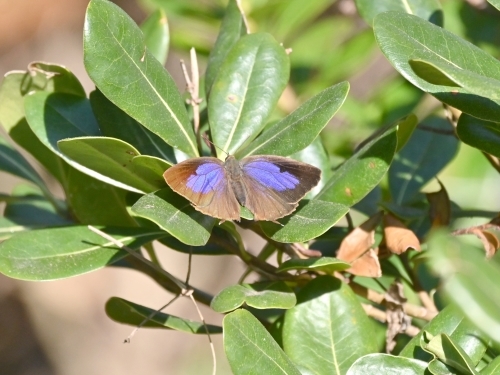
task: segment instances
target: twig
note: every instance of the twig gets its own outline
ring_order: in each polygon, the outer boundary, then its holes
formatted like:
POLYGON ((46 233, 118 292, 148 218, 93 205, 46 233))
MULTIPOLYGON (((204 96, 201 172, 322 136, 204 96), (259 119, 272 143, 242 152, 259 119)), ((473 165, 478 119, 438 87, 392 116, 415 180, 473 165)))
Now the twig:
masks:
POLYGON ((484 230, 491 229, 496 230, 500 230, 500 226, 495 224, 490 223, 486 223, 486 224, 479 225, 468 228, 464 228, 455 230, 456 231, 451 232, 452 235, 475 234, 470 231, 474 229, 484 230))
POLYGON ((236 3, 241 14, 242 18, 243 21, 246 29, 247 34, 250 34, 250 30, 248 22, 245 14, 241 4, 240 0, 236 0, 236 3))
POLYGON ((193 110, 193 123, 194 131, 197 137, 198 144, 200 144, 200 136, 199 132, 200 122, 200 113, 199 106, 202 100, 199 96, 199 72, 196 52, 194 48, 191 48, 190 53, 191 71, 191 75, 188 74, 187 68, 183 60, 180 60, 181 66, 184 76, 186 83, 186 88, 191 98, 186 101, 192 106, 193 110))
POLYGON ((165 276, 178 286, 183 293, 188 289, 187 286, 172 275, 160 267, 156 264, 148 260, 133 250, 111 236, 88 224, 88 228, 95 233, 106 239, 121 249, 127 251, 130 255, 151 267, 151 268, 165 276))
POLYGON ((124 343, 130 343, 132 338, 143 325, 150 320, 158 313, 165 309, 182 295, 178 294, 177 295, 164 305, 158 309, 149 314, 132 332, 124 341, 124 343))
MULTIPOLYGON (((385 300, 384 295, 376 292, 372 290, 366 288, 356 283, 352 282, 349 284, 354 293, 371 301, 377 304, 383 305, 385 300)), ((427 308, 407 303, 403 304, 404 312, 410 316, 422 319, 428 321, 432 320, 437 314, 437 311, 429 311, 427 308)))
MULTIPOLYGON (((386 312, 383 311, 371 305, 367 304, 362 304, 362 306, 365 311, 367 315, 383 323, 387 322, 386 312)), ((404 332, 406 334, 409 336, 413 337, 417 335, 420 331, 420 329, 419 328, 412 325, 409 325, 404 332)))
POLYGON ((216 375, 216 358, 215 351, 212 339, 208 329, 208 327, 200 310, 195 300, 192 295, 192 293, 188 293, 185 295, 189 296, 194 305, 203 324, 205 328, 210 345, 212 354, 213 362, 213 368, 212 375, 216 375))

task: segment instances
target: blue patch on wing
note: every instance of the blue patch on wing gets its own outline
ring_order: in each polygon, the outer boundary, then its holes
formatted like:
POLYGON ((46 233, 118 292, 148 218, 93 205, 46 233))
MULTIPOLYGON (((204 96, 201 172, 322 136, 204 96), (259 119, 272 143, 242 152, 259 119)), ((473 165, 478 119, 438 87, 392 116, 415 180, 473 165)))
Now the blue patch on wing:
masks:
POLYGON ((279 166, 264 160, 258 160, 249 163, 244 166, 244 172, 258 182, 263 185, 277 191, 281 191, 293 189, 299 184, 300 180, 295 176, 287 171, 281 172, 279 166))
POLYGON ((224 169, 221 165, 214 163, 203 163, 197 167, 195 174, 192 175, 187 179, 186 186, 190 188, 193 192, 205 194, 215 190, 215 188, 224 177, 224 169))

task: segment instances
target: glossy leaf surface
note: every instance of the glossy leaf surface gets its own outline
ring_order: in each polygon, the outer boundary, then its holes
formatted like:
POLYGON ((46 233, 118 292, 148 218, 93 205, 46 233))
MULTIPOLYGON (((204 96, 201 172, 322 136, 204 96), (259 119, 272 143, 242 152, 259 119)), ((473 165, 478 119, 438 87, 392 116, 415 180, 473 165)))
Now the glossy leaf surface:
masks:
POLYGON ((139 216, 152 221, 176 238, 187 245, 198 246, 205 245, 209 239, 212 228, 216 222, 216 219, 205 215, 200 212, 195 210, 187 200, 181 197, 169 188, 166 188, 146 195, 140 198, 132 207, 132 211, 139 216))
POLYGON ((265 328, 261 324, 250 312, 240 309, 225 316, 223 321, 224 341, 224 349, 234 375, 246 375, 255 373, 255 369, 258 369, 258 373, 270 375, 299 375, 301 374, 265 328))
MULTIPOLYGON (((73 227, 42 229, 21 233, 0 244, 0 272, 9 277, 25 280, 52 280, 74 276, 96 270, 119 260, 128 254, 124 251, 119 249, 107 240, 89 230, 86 226, 73 226, 73 227)), ((103 228, 102 230, 111 235, 133 249, 137 249, 144 244, 164 235, 164 232, 145 229, 121 228, 103 228)))
POLYGON ((233 155, 241 147, 253 140, 264 127, 268 118, 275 106, 288 80, 289 74, 289 61, 284 49, 271 35, 264 33, 257 33, 244 36, 237 42, 228 54, 220 68, 225 73, 217 76, 212 87, 208 107, 208 112, 213 142, 224 151, 216 150, 220 158, 226 157, 226 152, 233 155))
POLYGON ((142 32, 130 17, 116 5, 106 0, 91 0, 87 10, 84 32, 84 62, 88 74, 102 93, 125 112, 151 131, 159 136, 172 146, 181 150, 191 156, 197 156, 198 152, 196 147, 194 133, 189 122, 186 109, 174 81, 161 64, 146 47, 142 32))

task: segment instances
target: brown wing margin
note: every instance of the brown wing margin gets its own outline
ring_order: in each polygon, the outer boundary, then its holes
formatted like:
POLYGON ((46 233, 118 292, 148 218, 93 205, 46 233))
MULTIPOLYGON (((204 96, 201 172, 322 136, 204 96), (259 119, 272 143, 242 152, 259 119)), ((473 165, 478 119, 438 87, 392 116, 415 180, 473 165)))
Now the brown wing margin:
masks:
POLYGON ((195 174, 198 167, 205 162, 216 163, 223 167, 223 163, 218 159, 210 157, 203 157, 190 159, 173 166, 165 171, 163 175, 166 182, 173 190, 190 201, 195 209, 207 215, 224 220, 240 220, 240 207, 232 190, 229 185, 225 175, 211 191, 207 193, 196 192, 190 189, 186 184, 189 177, 195 174))

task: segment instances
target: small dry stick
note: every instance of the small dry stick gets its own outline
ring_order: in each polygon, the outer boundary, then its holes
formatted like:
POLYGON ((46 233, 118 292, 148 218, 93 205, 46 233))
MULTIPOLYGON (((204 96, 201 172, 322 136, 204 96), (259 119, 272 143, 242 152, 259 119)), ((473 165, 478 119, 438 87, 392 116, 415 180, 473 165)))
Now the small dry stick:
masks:
POLYGON ((182 70, 186 81, 187 90, 190 95, 188 102, 193 108, 193 124, 195 133, 199 138, 200 114, 199 105, 202 101, 199 97, 199 74, 197 58, 195 49, 191 48, 190 52, 191 70, 191 75, 188 73, 187 68, 183 60, 180 61, 182 70))
POLYGON ((241 4, 241 2, 240 0, 236 0, 236 3, 238 7, 242 17, 242 19, 244 23, 246 30, 247 34, 250 34, 250 31, 247 19, 241 4))
MULTIPOLYGON (((181 294, 176 296, 160 309, 155 311, 142 322, 124 342, 130 342, 131 338, 140 327, 141 327, 158 312, 164 309, 176 300, 180 295, 189 296, 195 307, 205 328, 210 344, 214 364, 212 374, 215 375, 216 371, 216 359, 214 346, 209 332, 208 327, 193 295, 193 290, 188 288, 188 287, 157 265, 151 262, 135 252, 133 250, 111 236, 88 224, 88 228, 95 233, 106 239, 121 249, 125 250, 131 255, 145 263, 172 280, 181 290, 181 294)), ((189 280, 191 266, 189 263, 187 281, 189 280)), ((191 263, 191 256, 188 261, 191 263)))
POLYGON ((192 295, 192 291, 190 294, 189 292, 185 295, 189 296, 194 305, 203 324, 205 328, 210 345, 212 354, 213 362, 213 368, 212 375, 216 375, 216 359, 215 350, 211 336, 209 332, 208 327, 207 325, 196 301, 192 295))
MULTIPOLYGON (((367 315, 383 323, 385 323, 387 319, 386 313, 383 311, 371 305, 367 304, 362 304, 362 306, 365 311, 367 315)), ((409 325, 406 329, 404 333, 412 337, 416 336, 420 331, 420 329, 419 328, 412 325, 409 325)))
POLYGON ((166 308, 181 296, 182 295, 178 294, 163 306, 149 314, 132 332, 124 341, 124 343, 130 343, 133 337, 142 326, 147 322, 153 318, 156 314, 160 312, 166 308))
POLYGON ((136 252, 111 236, 88 224, 88 228, 95 233, 106 239, 112 243, 116 246, 128 252, 132 256, 143 262, 151 267, 168 278, 178 286, 184 294, 188 287, 172 275, 154 263, 148 260, 141 255, 136 252))

